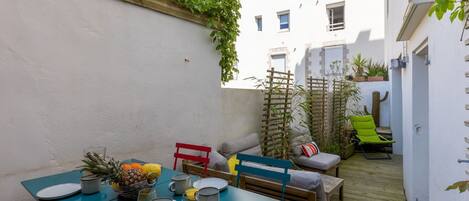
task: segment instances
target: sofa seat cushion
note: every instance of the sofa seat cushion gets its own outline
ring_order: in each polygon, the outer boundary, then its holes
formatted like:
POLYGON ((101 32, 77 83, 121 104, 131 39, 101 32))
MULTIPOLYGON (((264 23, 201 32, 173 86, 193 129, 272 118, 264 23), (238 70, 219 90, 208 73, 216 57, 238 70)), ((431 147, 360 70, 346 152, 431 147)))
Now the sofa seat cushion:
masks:
POLYGON ((326 171, 340 163, 340 156, 321 152, 321 153, 318 154, 311 157, 307 157, 303 155, 296 158, 294 161, 298 165, 307 167, 326 171))
MULTIPOLYGON (((323 183, 321 178, 321 174, 315 172, 299 170, 295 170, 289 169, 288 173, 291 177, 288 185, 308 190, 316 192, 317 198, 318 201, 326 201, 326 196, 323 183)), ((284 169, 251 162, 243 162, 244 165, 247 166, 284 173, 284 169)), ((260 177, 257 175, 251 175, 249 176, 260 177)))
MULTIPOLYGON (((316 188, 320 185, 322 184, 321 181, 321 177, 319 173, 315 172, 299 170, 295 170, 289 169, 288 172, 291 176, 290 182, 288 184, 296 187, 303 188, 308 190, 312 190, 316 188)), ((251 167, 278 172, 283 173, 284 169, 265 165, 251 162, 243 162, 243 165, 251 167)), ((258 175, 254 175, 252 176, 259 177, 258 175)))

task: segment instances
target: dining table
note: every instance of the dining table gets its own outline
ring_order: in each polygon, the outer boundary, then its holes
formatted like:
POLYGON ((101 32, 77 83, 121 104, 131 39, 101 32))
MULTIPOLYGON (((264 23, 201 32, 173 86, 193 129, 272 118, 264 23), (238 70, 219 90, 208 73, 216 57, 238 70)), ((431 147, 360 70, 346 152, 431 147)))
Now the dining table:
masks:
MULTIPOLYGON (((80 178, 82 174, 80 170, 73 170, 61 173, 27 180, 20 182, 35 200, 39 200, 36 195, 42 189, 55 185, 67 183, 80 183, 80 178)), ((102 182, 101 189, 98 193, 87 195, 83 194, 80 192, 65 198, 57 199, 61 201, 118 201, 122 200, 109 184, 102 182)), ((220 192, 220 201, 273 201, 275 199, 251 192, 233 186, 229 186, 220 192)), ((176 195, 169 190, 168 186, 171 181, 171 178, 177 175, 185 174, 162 166, 161 173, 154 187, 156 190, 158 198, 169 198, 178 201, 186 201, 181 195, 176 195)), ((141 162, 143 161, 135 159, 125 160, 131 162, 141 162)), ((193 175, 191 175, 193 181, 200 179, 200 177, 193 175)))

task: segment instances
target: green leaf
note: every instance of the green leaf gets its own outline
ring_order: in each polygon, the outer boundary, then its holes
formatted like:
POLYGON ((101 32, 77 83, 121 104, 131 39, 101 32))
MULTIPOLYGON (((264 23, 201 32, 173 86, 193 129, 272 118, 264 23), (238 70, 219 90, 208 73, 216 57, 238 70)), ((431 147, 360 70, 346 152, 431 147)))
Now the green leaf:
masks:
POLYGON ((446 191, 458 189, 460 193, 462 193, 469 189, 469 181, 458 181, 451 185, 446 188, 446 191))
POLYGON ((458 17, 459 20, 462 21, 463 21, 465 17, 465 12, 463 7, 459 12, 458 17))
POLYGON ((452 23, 457 16, 458 16, 459 12, 452 12, 450 16, 450 20, 452 23))

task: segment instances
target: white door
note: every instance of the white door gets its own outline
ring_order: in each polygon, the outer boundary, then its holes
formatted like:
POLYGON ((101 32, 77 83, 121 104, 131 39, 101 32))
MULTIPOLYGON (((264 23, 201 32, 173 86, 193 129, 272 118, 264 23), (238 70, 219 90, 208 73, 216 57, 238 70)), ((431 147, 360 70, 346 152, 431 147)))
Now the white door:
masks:
POLYGON ((424 46, 419 48, 413 53, 412 62, 412 82, 413 86, 412 95, 413 103, 412 108, 413 124, 412 147, 412 158, 413 168, 412 175, 414 194, 412 201, 429 201, 429 119, 429 66, 427 61, 428 55, 428 46, 424 46))

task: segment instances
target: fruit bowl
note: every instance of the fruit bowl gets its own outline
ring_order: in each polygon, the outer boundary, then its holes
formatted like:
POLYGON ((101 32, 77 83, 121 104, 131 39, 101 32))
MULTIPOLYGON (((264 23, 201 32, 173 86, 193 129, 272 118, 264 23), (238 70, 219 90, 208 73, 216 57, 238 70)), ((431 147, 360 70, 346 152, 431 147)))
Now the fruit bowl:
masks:
POLYGON ((130 185, 131 186, 119 186, 119 187, 114 189, 115 192, 118 193, 119 197, 120 197, 131 200, 135 200, 139 197, 138 196, 139 191, 145 188, 153 188, 156 182, 156 179, 155 182, 151 183, 147 182, 149 181, 144 181, 130 185))
POLYGON ((138 196, 139 191, 145 188, 153 188, 161 173, 161 165, 153 163, 122 163, 119 161, 112 158, 108 159, 96 153, 87 153, 84 160, 83 158, 84 165, 81 166, 83 170, 103 179, 111 184, 113 190, 119 194, 119 197, 132 200, 136 200, 138 196))

